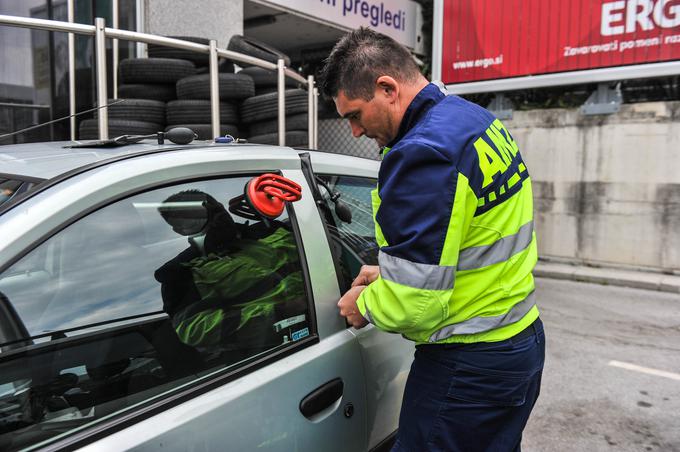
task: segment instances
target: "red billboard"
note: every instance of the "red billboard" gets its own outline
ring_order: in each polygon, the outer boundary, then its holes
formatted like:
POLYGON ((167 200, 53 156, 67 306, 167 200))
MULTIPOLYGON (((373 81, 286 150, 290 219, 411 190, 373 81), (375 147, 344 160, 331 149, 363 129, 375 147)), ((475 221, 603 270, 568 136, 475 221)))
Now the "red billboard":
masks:
POLYGON ((442 81, 449 84, 617 66, 680 60, 680 0, 444 0, 442 50, 442 81))

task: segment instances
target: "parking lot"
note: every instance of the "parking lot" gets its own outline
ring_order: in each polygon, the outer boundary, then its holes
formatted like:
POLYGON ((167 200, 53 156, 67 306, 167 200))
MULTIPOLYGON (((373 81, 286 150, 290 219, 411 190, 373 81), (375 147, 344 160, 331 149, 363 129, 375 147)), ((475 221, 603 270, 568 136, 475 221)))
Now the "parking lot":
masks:
POLYGON ((529 451, 680 451, 680 296, 674 294, 549 279, 537 279, 538 300, 547 335, 547 354, 541 395, 525 433, 522 449, 529 451))

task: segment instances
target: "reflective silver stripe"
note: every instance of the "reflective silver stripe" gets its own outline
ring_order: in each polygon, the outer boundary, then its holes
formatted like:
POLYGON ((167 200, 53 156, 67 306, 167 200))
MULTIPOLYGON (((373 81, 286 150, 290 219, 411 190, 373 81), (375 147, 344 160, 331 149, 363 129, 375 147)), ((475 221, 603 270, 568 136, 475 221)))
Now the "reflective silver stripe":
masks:
POLYGON ((442 266, 418 263, 413 262, 405 259, 395 257, 380 251, 378 257, 381 277, 386 280, 418 289, 439 290, 453 289, 455 280, 455 266, 442 266))
POLYGON ((459 255, 458 270, 468 270, 480 268, 505 261, 514 255, 527 248, 532 242, 534 226, 532 221, 522 225, 516 234, 504 237, 490 245, 471 247, 462 250, 459 255))
POLYGON ((429 338, 429 342, 436 342, 450 337, 454 335, 471 334, 481 333, 514 323, 522 319, 535 305, 535 296, 533 291, 523 300, 515 305, 506 313, 499 316, 481 317, 475 317, 456 324, 448 325, 433 333, 429 338))
POLYGON ((366 320, 372 324, 376 324, 375 323, 373 320, 373 318, 367 305, 364 307, 366 308, 366 312, 363 316, 366 320))
POLYGON ((447 96, 451 94, 448 90, 446 86, 440 81, 439 80, 435 80, 431 82, 436 85, 443 94, 447 96))

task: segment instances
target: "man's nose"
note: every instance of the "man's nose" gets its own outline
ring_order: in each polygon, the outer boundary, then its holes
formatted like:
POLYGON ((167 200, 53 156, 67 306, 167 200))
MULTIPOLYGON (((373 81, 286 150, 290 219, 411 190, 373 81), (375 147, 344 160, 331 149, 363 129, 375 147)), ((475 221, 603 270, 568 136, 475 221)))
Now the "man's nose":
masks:
POLYGON ((365 131, 363 127, 362 127, 358 124, 352 121, 350 121, 350 126, 352 131, 352 135, 356 138, 358 138, 364 135, 365 131))

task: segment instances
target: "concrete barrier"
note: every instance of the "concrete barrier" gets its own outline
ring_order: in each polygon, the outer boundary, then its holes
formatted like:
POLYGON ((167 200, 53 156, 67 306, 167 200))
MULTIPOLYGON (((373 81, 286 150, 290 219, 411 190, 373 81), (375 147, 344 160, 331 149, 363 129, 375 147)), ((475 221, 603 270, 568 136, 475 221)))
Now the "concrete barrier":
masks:
POLYGON ((555 109, 514 112, 514 119, 504 121, 521 150, 533 180, 539 252, 542 257, 564 259, 580 264, 603 265, 614 264, 680 274, 680 102, 654 102, 623 105, 620 112, 614 115, 584 116, 575 109, 555 109))

